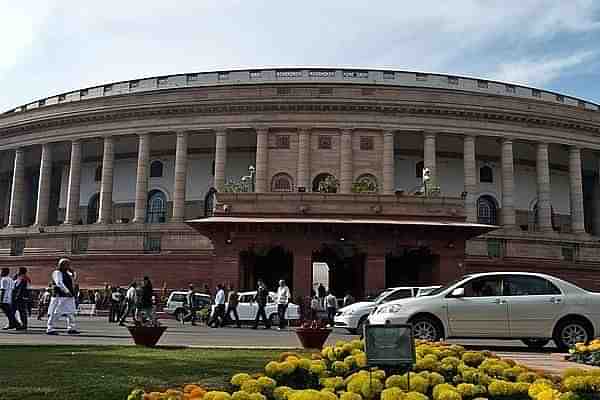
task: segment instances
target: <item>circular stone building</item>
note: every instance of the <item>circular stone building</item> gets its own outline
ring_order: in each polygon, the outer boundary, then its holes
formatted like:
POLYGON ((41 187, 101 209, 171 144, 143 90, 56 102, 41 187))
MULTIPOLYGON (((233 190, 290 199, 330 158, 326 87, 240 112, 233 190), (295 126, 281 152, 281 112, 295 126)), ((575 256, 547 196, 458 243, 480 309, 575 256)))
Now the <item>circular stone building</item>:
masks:
POLYGON ((599 182, 600 116, 598 104, 543 90, 480 79, 403 71, 301 68, 242 70, 173 75, 106 84, 45 98, 0 114, 0 266, 29 266, 35 286, 45 286, 58 256, 72 256, 83 288, 121 284, 148 274, 158 288, 224 283, 248 290, 262 277, 272 288, 279 279, 286 279, 296 296, 310 294, 314 262, 325 262, 329 267, 329 285, 338 296, 349 291, 359 298, 389 286, 445 283, 465 273, 498 270, 538 271, 563 277, 591 289, 600 289, 600 189, 599 182), (423 169, 428 169, 430 179, 423 185, 423 169))

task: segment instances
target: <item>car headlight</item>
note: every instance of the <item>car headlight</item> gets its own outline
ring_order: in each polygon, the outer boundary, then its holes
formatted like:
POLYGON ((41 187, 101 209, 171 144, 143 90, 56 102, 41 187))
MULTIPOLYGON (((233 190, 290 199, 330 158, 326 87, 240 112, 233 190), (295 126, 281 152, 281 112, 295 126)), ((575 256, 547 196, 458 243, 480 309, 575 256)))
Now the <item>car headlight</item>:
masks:
POLYGON ((377 311, 377 313, 396 313, 400 311, 402 307, 401 305, 386 305, 388 306, 383 306, 378 308, 377 311))

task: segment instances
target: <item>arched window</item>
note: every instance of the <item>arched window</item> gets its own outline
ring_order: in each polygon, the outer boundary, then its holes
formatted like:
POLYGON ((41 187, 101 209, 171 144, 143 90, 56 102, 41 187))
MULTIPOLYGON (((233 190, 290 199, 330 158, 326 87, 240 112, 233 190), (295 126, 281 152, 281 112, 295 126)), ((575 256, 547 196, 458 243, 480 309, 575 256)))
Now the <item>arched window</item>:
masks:
POLYGON ((148 199, 146 221, 148 223, 162 223, 166 221, 166 213, 167 203, 165 194, 159 190, 151 190, 148 196, 148 199))
POLYGON ((415 166, 415 177, 421 179, 422 179, 423 175, 424 163, 424 161, 419 161, 421 162, 417 162, 415 166))
POLYGON ((273 177, 271 185, 271 192, 289 192, 293 190, 293 180, 291 176, 285 173, 278 173, 273 177))
POLYGON ((96 193, 90 199, 88 203, 87 212, 87 224, 93 224, 97 222, 99 214, 99 195, 100 194, 96 193))
POLYGON ((486 165, 485 165, 480 168, 480 182, 483 183, 493 183, 493 170, 490 166, 486 165))
POLYGON ((495 225, 497 224, 497 207, 495 199, 487 195, 485 195, 478 198, 477 207, 478 213, 477 215, 478 219, 478 223, 484 224, 495 225))
POLYGON ((336 193, 338 188, 338 182, 336 178, 332 175, 328 173, 321 173, 314 178, 312 188, 312 192, 332 193, 336 193))
POLYGON ((100 182, 102 178, 102 165, 99 165, 95 170, 95 182, 100 182))
POLYGON ((160 160, 156 160, 152 162, 150 166, 150 176, 151 178, 155 178, 162 177, 163 175, 163 164, 160 160))
POLYGON ((374 175, 370 174, 364 174, 359 176, 353 184, 352 191, 356 193, 374 193, 378 191, 377 179, 374 175))

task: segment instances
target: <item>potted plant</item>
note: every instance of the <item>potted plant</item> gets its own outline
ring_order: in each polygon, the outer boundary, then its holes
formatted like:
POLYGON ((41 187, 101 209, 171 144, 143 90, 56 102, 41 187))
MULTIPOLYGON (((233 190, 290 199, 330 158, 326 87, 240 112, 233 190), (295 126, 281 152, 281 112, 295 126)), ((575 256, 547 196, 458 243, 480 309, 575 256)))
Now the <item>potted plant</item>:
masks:
POLYGON ((133 338, 136 345, 148 347, 154 347, 168 327, 165 326, 161 326, 156 318, 151 318, 149 319, 137 320, 134 325, 128 326, 128 330, 133 338))
POLYGON ((306 349, 321 349, 325 343, 332 330, 331 328, 327 328, 326 322, 315 320, 303 322, 301 326, 296 329, 296 333, 302 345, 306 349))

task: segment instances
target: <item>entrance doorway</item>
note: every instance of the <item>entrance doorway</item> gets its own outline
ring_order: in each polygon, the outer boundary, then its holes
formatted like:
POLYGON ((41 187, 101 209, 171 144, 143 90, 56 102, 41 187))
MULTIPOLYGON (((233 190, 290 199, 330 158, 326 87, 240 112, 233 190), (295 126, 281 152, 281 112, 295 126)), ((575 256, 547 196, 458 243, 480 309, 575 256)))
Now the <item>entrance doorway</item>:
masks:
POLYGON ((386 280, 385 278, 386 287, 410 286, 419 285, 429 285, 433 283, 433 271, 436 264, 437 257, 433 255, 428 247, 418 247, 414 248, 408 247, 399 248, 391 252, 386 255, 385 264, 386 280))
POLYGON ((329 288, 337 298, 342 298, 348 291, 356 298, 363 298, 365 294, 365 265, 366 255, 359 252, 357 248, 351 243, 325 243, 317 250, 313 252, 312 260, 313 264, 319 262, 326 263, 329 269, 329 288))
POLYGON ((270 291, 276 291, 279 284, 279 280, 284 280, 293 294, 293 253, 289 251, 281 246, 267 247, 254 248, 240 252, 240 284, 241 290, 255 290, 257 286, 257 281, 261 278, 270 291))

